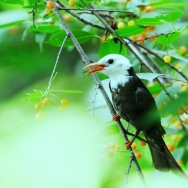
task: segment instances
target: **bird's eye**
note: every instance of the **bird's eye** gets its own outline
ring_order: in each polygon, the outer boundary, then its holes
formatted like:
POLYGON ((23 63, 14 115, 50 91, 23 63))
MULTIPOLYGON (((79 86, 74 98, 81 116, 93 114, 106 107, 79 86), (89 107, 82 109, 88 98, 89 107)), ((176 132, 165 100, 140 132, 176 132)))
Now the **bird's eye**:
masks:
POLYGON ((111 64, 115 61, 113 59, 109 59, 108 62, 110 64, 111 64))

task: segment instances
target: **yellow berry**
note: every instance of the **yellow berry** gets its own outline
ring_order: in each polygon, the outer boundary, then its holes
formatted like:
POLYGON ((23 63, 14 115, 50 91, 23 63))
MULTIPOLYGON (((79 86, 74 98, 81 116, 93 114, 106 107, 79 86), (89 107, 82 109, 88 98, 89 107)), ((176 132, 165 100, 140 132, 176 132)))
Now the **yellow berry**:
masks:
POLYGON ((124 28, 125 27, 125 23, 123 22, 119 22, 117 25, 118 28, 121 29, 119 28, 124 28))
POLYGON ((145 9, 146 12, 149 13, 153 11, 153 7, 151 6, 146 6, 145 9))
POLYGON ((69 100, 65 98, 62 98, 61 100, 61 104, 64 106, 68 106, 69 104, 69 100))
POLYGON ((155 41, 156 40, 156 36, 152 35, 154 36, 152 36, 148 39, 151 41, 155 41))
POLYGON ((128 26, 134 26, 135 24, 136 23, 132 20, 128 22, 128 26))
POLYGON ((55 6, 55 5, 53 1, 49 1, 46 3, 46 7, 49 9, 53 9, 55 6))
POLYGON ((169 144, 167 144, 167 147, 170 152, 173 152, 175 148, 173 145, 169 144))
POLYGON ((68 22, 72 19, 71 18, 70 14, 64 14, 63 17, 64 21, 68 22))
POLYGON ((141 155, 140 151, 137 150, 135 153, 135 157, 139 159, 140 158, 142 157, 142 153, 141 155))
POLYGON ((147 143, 146 142, 141 140, 140 143, 141 146, 146 146, 147 143))
POLYGON ((71 7, 72 5, 72 7, 76 5, 76 0, 69 0, 69 2, 68 2, 71 7))
POLYGON ((180 46, 179 48, 179 52, 181 55, 185 55, 187 52, 187 48, 184 46, 180 46))
POLYGON ((40 110, 42 106, 41 103, 36 103, 38 104, 35 104, 34 108, 37 110, 40 110))
POLYGON ((165 63, 170 63, 171 61, 171 56, 167 55, 165 55, 163 59, 165 63))
POLYGON ((132 149, 135 150, 137 146, 136 147, 136 143, 133 142, 131 146, 132 149))
POLYGON ((110 159, 111 158, 114 156, 114 153, 110 151, 107 153, 107 155, 110 159))
POLYGON ((115 149, 116 145, 114 143, 110 143, 109 146, 111 149, 115 149))
POLYGON ((178 142, 180 139, 179 135, 174 135, 170 138, 175 142, 178 142))
POLYGON ((121 146, 117 145, 116 144, 115 150, 121 150, 121 146))
POLYGON ((42 100, 42 104, 46 106, 49 105, 49 99, 45 98, 42 100))
POLYGON ((180 166, 181 165, 183 164, 183 161, 180 159, 178 159, 177 162, 180 166))
POLYGON ((188 118, 186 118, 183 120, 183 124, 184 122, 187 126, 188 124, 188 118))

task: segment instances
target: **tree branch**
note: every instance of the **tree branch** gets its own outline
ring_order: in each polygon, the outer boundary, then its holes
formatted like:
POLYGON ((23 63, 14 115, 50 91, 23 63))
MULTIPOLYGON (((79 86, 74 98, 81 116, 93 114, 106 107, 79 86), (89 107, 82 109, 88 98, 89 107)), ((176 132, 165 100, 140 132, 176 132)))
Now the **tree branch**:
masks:
MULTIPOLYGON (((54 10, 59 20, 66 32, 66 34, 70 37, 76 48, 81 57, 84 64, 89 64, 90 62, 87 56, 83 50, 75 37, 72 33, 70 29, 66 24, 62 17, 58 8, 56 7, 55 6, 54 10)), ((104 88, 97 75, 94 73, 92 75, 102 94, 105 100, 110 111, 112 116, 114 116, 116 113, 112 104, 104 88)), ((134 156, 133 160, 136 167, 139 175, 143 184, 144 188, 145 188, 149 187, 147 185, 144 177, 140 167, 135 157, 134 156)), ((123 137, 127 142, 128 138, 126 134, 126 132, 123 126, 120 121, 119 119, 117 122, 117 123, 121 133, 123 137)))

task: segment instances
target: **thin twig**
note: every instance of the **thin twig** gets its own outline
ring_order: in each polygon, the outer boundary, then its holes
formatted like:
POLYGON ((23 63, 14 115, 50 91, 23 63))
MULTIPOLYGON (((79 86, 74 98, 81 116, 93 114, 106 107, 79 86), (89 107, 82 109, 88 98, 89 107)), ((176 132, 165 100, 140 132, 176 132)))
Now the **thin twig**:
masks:
POLYGON ((104 27, 89 21, 84 19, 85 18, 82 18, 74 12, 68 9, 63 3, 58 0, 56 2, 68 12, 73 16, 82 22, 87 25, 91 25, 91 26, 102 30, 106 30, 105 29, 104 27))
MULTIPOLYGON (((76 48, 82 59, 83 63, 87 64, 86 65, 90 63, 90 62, 87 56, 83 50, 75 37, 72 33, 70 29, 62 18, 62 17, 58 8, 56 7, 55 6, 54 11, 59 19, 67 34, 71 39, 73 42, 76 48)), ((105 90, 98 77, 94 72, 92 75, 101 92, 112 115, 113 117, 116 113, 116 112, 105 90)), ((133 161, 138 171, 138 173, 145 188, 149 187, 147 185, 144 177, 140 167, 135 157, 134 157, 133 161)), ((120 121, 119 119, 117 122, 117 123, 121 133, 122 134, 124 139, 127 141, 128 139, 126 132, 123 126, 120 121)))
MULTIPOLYGON (((145 179, 141 169, 139 165, 137 160, 136 159, 134 155, 133 161, 135 165, 138 172, 140 178, 144 187, 145 188, 149 187, 148 186, 145 179)), ((103 19, 103 18, 99 16, 96 12, 93 11, 93 13, 104 25, 112 34, 116 32, 109 26, 108 25, 103 19)), ((120 120, 116 121, 120 130, 121 133, 123 137, 127 142, 128 138, 126 134, 126 131, 120 121, 118 121, 120 120)), ((104 95, 103 95, 107 103, 111 104, 109 109, 113 110, 112 111, 111 115, 115 115, 116 113, 107 95, 105 90, 100 91, 103 93, 104 91, 104 95)), ((123 42, 123 39, 117 35, 119 37, 120 41, 122 40, 123 42)), ((91 5, 90 8, 92 9, 91 5)), ((128 149, 131 150, 132 152, 132 149, 128 149)), ((81 1, 84 2, 83 0, 81 1)), ((124 43, 125 45, 125 42, 124 43)))
MULTIPOLYGON (((171 57, 175 59, 180 60, 184 62, 188 63, 188 59, 183 57, 172 54, 170 54, 171 57)), ((166 52, 158 50, 150 50, 153 52, 157 54, 167 55, 166 54, 166 52)))
POLYGON ((130 160, 128 166, 128 168, 126 173, 125 186, 128 182, 128 180, 130 171, 134 157, 135 157, 133 152, 131 152, 130 156, 130 160))
POLYGON ((63 41, 59 51, 57 55, 56 61, 54 67, 49 81, 48 86, 44 94, 45 97, 48 95, 50 88, 52 84, 56 69, 59 59, 61 53, 67 39, 68 39, 69 35, 67 34, 63 41))
MULTIPOLYGON (((93 9, 79 8, 69 8, 65 7, 67 8, 63 7, 60 7, 59 10, 66 10, 79 11, 83 11, 94 12, 92 11, 99 12, 112 12, 110 13, 114 12, 118 12, 123 13, 136 17, 138 17, 135 13, 131 12, 129 12, 122 10, 115 10, 101 9, 93 9)), ((59 3, 59 0, 56 1, 59 3)), ((62 6, 62 3, 61 4, 62 6)))

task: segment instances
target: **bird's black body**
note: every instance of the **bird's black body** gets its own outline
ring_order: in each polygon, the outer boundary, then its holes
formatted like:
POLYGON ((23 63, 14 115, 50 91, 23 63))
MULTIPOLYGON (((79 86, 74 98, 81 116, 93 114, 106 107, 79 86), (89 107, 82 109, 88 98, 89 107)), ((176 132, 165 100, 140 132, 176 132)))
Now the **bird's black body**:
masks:
POLYGON ((123 85, 119 85, 115 89, 110 87, 113 103, 116 110, 120 116, 136 128, 136 130, 141 131, 145 136, 148 142, 152 157, 154 166, 157 169, 161 171, 169 171, 170 169, 184 173, 180 166, 177 163, 167 148, 164 142, 162 136, 166 133, 161 125, 159 113, 155 102, 152 96, 149 91, 139 78, 136 75, 132 67, 128 70, 129 74, 129 80, 123 85))
MULTIPOLYGON (((92 67, 97 66, 100 68, 93 69, 88 72, 88 74, 100 71, 105 74, 109 76, 110 80, 110 88, 112 95, 113 104, 116 110, 121 117, 134 126, 137 132, 142 132, 146 138, 151 152, 154 167, 158 170, 163 171, 167 171, 172 170, 186 177, 187 177, 184 172, 175 160, 169 151, 163 139, 163 135, 165 134, 165 131, 161 125, 161 122, 158 110, 154 99, 147 88, 137 76, 129 60, 121 55, 117 54, 109 54, 102 58, 96 63, 89 64, 85 67, 92 67)), ((131 146, 132 141, 127 141, 127 149, 131 146)))

